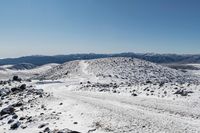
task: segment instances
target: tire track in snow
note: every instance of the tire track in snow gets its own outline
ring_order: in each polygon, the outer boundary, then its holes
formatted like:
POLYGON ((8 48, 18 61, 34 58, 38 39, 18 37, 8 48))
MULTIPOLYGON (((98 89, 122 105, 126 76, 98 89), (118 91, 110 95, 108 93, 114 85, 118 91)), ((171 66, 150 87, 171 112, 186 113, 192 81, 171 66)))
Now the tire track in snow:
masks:
POLYGON ((100 113, 104 114, 104 116, 100 116, 107 121, 109 118, 110 124, 115 123, 116 123, 116 119, 122 121, 117 124, 113 124, 112 130, 118 129, 117 128, 126 132, 127 131, 133 131, 156 132, 154 131, 161 132, 161 131, 168 132, 195 132, 200 131, 200 130, 199 126, 200 122, 199 120, 193 120, 183 117, 181 117, 173 115, 168 115, 164 113, 159 113, 153 110, 149 111, 148 108, 142 108, 136 105, 121 102, 113 100, 112 101, 106 98, 101 99, 72 92, 68 92, 63 95, 67 97, 78 101, 78 103, 88 104, 95 107, 93 108, 99 110, 100 113), (119 127, 119 123, 125 123, 125 127, 119 127))

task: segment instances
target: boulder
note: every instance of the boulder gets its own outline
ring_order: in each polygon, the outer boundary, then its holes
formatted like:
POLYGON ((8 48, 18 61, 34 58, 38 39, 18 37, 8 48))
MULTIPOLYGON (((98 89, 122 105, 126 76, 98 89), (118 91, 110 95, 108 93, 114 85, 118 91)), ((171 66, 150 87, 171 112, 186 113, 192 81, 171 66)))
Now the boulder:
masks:
POLYGON ((137 94, 135 93, 130 94, 133 96, 137 96, 137 94))
POLYGON ((18 117, 18 115, 14 114, 12 117, 12 119, 17 119, 18 117))
POLYGON ((17 122, 11 125, 10 128, 12 130, 16 130, 21 124, 18 120, 17 122))
POLYGON ((46 123, 39 125, 38 128, 42 128, 48 125, 48 123, 46 123))
POLYGON ((26 84, 22 84, 19 88, 21 89, 19 90, 23 90, 22 91, 26 89, 26 84))
POLYGON ((22 84, 21 86, 17 87, 11 88, 11 90, 13 93, 20 92, 24 91, 26 88, 26 84, 22 84))
POLYGON ((13 76, 13 81, 21 82, 23 80, 17 76, 13 76))
POLYGON ((2 116, 8 114, 9 115, 13 114, 15 110, 13 106, 9 106, 1 110, 0 115, 2 116))
POLYGON ((23 105, 23 103, 22 102, 18 102, 11 105, 14 107, 19 107, 23 105))
POLYGON ((12 120, 11 118, 8 122, 8 124, 10 124, 14 122, 13 118, 12 120))

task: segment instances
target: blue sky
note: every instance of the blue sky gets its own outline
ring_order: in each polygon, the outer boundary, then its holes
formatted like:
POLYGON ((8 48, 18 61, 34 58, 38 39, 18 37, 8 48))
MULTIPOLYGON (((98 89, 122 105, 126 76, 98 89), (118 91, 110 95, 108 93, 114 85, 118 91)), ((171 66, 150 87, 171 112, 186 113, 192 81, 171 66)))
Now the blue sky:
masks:
POLYGON ((74 53, 107 53, 130 52, 176 53, 196 54, 200 52, 200 0, 0 0, 0 58, 9 57, 14 57, 26 55, 36 55, 40 54, 45 55, 67 54, 74 53))

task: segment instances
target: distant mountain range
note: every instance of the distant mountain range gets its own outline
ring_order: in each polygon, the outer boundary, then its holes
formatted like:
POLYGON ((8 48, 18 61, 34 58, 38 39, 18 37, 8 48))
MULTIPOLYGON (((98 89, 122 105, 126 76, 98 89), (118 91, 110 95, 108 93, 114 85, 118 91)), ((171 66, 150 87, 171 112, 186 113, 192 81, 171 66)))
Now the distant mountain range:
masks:
POLYGON ((143 53, 121 53, 117 54, 75 54, 65 55, 47 56, 27 56, 16 58, 12 58, 0 59, 0 65, 14 65, 24 63, 28 63, 39 66, 42 65, 50 63, 59 63, 59 64, 70 61, 79 60, 83 60, 94 59, 110 57, 129 57, 141 59, 156 63, 184 63, 182 64, 189 63, 200 63, 200 55, 187 55, 169 54, 161 54, 143 53))

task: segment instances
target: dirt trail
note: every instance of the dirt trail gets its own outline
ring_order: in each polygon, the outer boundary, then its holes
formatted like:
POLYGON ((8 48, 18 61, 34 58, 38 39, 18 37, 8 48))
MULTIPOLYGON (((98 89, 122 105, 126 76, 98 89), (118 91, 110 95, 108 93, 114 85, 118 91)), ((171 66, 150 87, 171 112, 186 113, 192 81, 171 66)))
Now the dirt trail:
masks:
POLYGON ((98 79, 93 73, 89 73, 87 69, 87 68, 89 64, 85 61, 80 61, 79 63, 80 67, 82 74, 81 72, 81 77, 79 78, 80 80, 80 82, 90 81, 95 82, 99 81, 98 80, 98 79))

